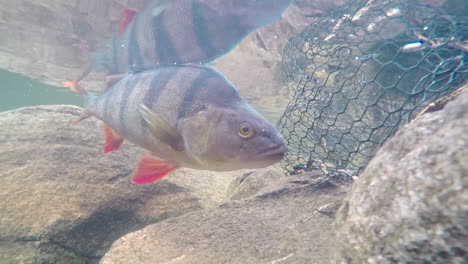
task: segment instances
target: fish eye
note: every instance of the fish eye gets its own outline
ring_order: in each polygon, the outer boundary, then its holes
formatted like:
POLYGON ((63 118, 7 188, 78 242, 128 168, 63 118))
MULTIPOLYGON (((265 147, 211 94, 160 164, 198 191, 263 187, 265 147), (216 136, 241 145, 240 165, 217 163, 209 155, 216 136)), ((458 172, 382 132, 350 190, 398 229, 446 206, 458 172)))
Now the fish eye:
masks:
POLYGON ((246 122, 242 122, 239 127, 238 134, 241 138, 249 138, 254 134, 254 130, 251 124, 246 122))

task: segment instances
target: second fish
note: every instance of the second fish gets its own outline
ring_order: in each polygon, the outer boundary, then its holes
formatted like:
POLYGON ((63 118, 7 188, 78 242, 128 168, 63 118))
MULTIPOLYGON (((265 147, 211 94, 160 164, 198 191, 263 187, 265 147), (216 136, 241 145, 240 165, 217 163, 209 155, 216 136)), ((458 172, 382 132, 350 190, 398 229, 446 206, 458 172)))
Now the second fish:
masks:
POLYGON ((292 0, 156 0, 151 2, 145 10, 135 16, 124 32, 119 36, 108 43, 106 47, 92 55, 91 70, 106 71, 110 74, 122 73, 178 64, 193 63, 205 63, 213 60, 227 53, 239 43, 243 38, 256 29, 277 20, 289 5, 292 0))

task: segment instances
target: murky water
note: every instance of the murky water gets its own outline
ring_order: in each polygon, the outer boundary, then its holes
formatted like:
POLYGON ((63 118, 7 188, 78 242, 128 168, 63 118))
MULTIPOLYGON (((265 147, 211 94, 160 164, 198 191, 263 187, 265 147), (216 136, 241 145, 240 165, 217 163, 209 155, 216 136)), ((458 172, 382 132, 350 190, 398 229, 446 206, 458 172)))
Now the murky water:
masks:
POLYGON ((1 92, 0 101, 0 112, 11 110, 22 107, 41 105, 66 104, 82 106, 82 100, 79 95, 74 93, 63 87, 57 87, 45 84, 31 78, 18 74, 10 72, 4 70, 0 70, 0 78, 1 82, 0 87, 1 92))

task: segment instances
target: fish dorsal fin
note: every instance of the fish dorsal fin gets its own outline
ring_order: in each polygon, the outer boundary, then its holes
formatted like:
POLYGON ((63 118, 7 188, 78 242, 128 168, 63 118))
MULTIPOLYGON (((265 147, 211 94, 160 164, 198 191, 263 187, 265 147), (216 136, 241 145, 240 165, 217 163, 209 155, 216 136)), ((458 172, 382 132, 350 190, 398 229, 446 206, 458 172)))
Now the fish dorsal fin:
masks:
POLYGON ((104 91, 105 91, 109 89, 109 88, 113 86, 121 80, 127 76, 127 73, 118 73, 116 74, 112 74, 105 76, 106 89, 105 87, 104 91))
POLYGON ((144 184, 153 182, 157 181, 161 179, 168 174, 178 168, 177 166, 167 161, 161 160, 155 157, 150 154, 147 154, 141 158, 139 162, 135 171, 132 176, 132 182, 136 184, 144 184))
POLYGON ((132 21, 134 17, 137 13, 136 11, 126 8, 123 11, 123 16, 119 30, 119 35, 123 34, 127 28, 128 26, 132 21))
POLYGON ((124 140, 124 138, 115 132, 111 127, 106 124, 104 124, 105 140, 105 146, 103 152, 106 153, 116 150, 118 150, 122 144, 124 140))
POLYGON ((166 144, 172 148, 177 151, 184 151, 184 144, 182 136, 178 133, 177 129, 151 110, 144 104, 140 104, 139 111, 142 117, 149 126, 151 133, 162 142, 166 144))

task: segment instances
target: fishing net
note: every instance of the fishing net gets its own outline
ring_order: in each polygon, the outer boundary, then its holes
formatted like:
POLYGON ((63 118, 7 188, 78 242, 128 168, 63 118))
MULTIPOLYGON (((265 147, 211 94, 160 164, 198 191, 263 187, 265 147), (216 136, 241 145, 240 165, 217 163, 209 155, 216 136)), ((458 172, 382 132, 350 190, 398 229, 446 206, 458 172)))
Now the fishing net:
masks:
POLYGON ((438 99, 448 95, 467 82, 468 75, 467 54, 468 50, 467 1, 415 0, 402 0, 382 1, 354 1, 315 24, 311 25, 300 34, 289 41, 284 50, 282 65, 283 80, 289 89, 292 99, 278 122, 278 127, 288 142, 289 152, 281 164, 288 172, 293 173, 320 168, 330 173, 339 173, 349 176, 358 175, 383 143, 401 127, 411 120, 428 105, 438 99))

